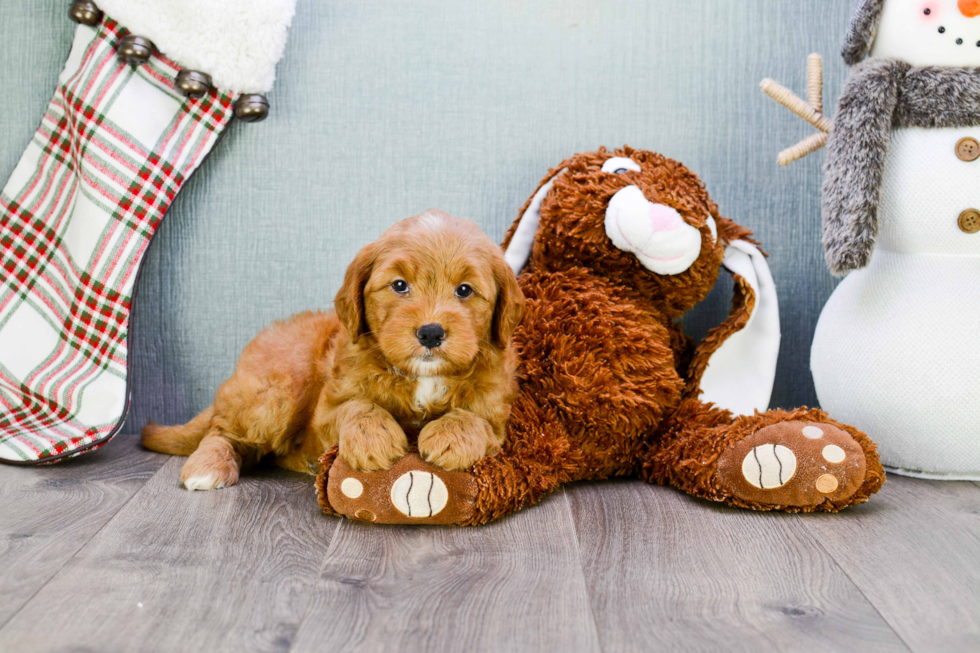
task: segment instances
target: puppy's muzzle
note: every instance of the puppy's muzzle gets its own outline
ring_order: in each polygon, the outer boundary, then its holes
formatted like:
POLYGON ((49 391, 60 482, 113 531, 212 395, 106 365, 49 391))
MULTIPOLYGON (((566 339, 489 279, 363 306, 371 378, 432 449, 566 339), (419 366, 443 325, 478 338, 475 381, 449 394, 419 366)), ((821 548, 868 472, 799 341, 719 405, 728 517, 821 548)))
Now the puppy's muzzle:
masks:
POLYGON ((435 348, 441 345, 445 338, 446 334, 444 328, 438 324, 428 324, 419 328, 416 333, 416 337, 422 345, 429 349, 435 348))

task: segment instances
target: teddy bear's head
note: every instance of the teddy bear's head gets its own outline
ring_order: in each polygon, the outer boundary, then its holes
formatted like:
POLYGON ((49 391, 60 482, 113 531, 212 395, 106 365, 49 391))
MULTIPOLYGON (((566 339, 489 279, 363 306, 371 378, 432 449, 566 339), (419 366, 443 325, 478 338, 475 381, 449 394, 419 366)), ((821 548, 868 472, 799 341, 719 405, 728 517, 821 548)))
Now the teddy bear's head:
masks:
POLYGON ((725 247, 731 240, 747 238, 751 232, 720 216, 716 205, 709 197, 701 180, 683 165, 656 153, 626 147, 609 152, 605 148, 566 159, 545 178, 507 235, 504 245, 513 266, 518 269, 527 259, 534 269, 560 270, 572 267, 587 268, 591 273, 636 290, 653 301, 670 316, 678 316, 705 297, 717 279, 725 247))

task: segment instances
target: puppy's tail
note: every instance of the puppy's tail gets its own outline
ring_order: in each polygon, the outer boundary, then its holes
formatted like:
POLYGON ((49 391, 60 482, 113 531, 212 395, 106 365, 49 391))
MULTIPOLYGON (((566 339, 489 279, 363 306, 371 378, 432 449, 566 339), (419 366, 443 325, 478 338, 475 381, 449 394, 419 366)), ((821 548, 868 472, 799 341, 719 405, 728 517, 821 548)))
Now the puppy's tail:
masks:
POLYGON ((184 425, 162 426, 151 421, 147 423, 142 432, 142 445, 148 449, 162 453, 176 455, 188 456, 196 450, 199 444, 208 432, 210 424, 214 411, 212 405, 184 425))

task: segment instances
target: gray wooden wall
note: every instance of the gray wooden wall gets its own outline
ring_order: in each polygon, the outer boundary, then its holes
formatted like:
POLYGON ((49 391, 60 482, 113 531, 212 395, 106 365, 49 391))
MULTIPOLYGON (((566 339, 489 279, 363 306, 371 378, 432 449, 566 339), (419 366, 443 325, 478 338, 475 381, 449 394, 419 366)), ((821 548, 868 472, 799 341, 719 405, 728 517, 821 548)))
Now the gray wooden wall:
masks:
MULTIPOLYGON (((780 294, 783 341, 773 405, 816 404, 808 366, 809 346, 818 314, 834 284, 821 259, 819 203, 822 153, 784 170, 775 165, 776 152, 811 132, 811 128, 761 95, 757 83, 767 75, 803 92, 806 56, 813 51, 826 55, 827 102, 833 104, 847 72, 837 54, 849 13, 850 0, 395 0, 299 0, 292 35, 271 99, 274 114, 261 125, 236 125, 177 200, 158 233, 145 264, 135 308, 131 344, 134 387, 130 429, 137 430, 149 417, 165 423, 183 420, 208 404, 217 385, 231 372, 239 349, 266 323, 304 308, 328 307, 353 254, 395 220, 434 206, 473 219, 498 239, 545 171, 571 153, 624 144, 656 150, 682 161, 701 175, 724 214, 752 228, 767 249, 780 294)), ((68 0, 0 1, 0 178, 6 180, 39 120, 69 46, 72 26, 65 16, 68 0)), ((720 288, 688 320, 695 336, 724 318, 730 292, 720 288)))

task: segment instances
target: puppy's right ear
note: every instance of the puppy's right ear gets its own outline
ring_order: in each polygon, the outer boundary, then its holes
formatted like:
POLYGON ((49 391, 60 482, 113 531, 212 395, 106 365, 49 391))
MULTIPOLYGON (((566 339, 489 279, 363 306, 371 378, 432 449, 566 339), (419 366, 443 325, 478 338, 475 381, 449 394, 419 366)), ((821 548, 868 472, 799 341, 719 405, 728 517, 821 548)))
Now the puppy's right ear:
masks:
POLYGON ((372 272, 377 256, 377 247, 372 244, 363 248, 348 267, 343 284, 336 296, 334 305, 337 315, 348 331, 354 343, 369 332, 364 303, 364 290, 372 272))
POLYGON ((498 290, 495 308, 493 316, 491 333, 494 344, 501 348, 506 348, 512 336, 523 316, 525 305, 525 298, 517 281, 513 270, 501 255, 494 263, 494 275, 498 290))

